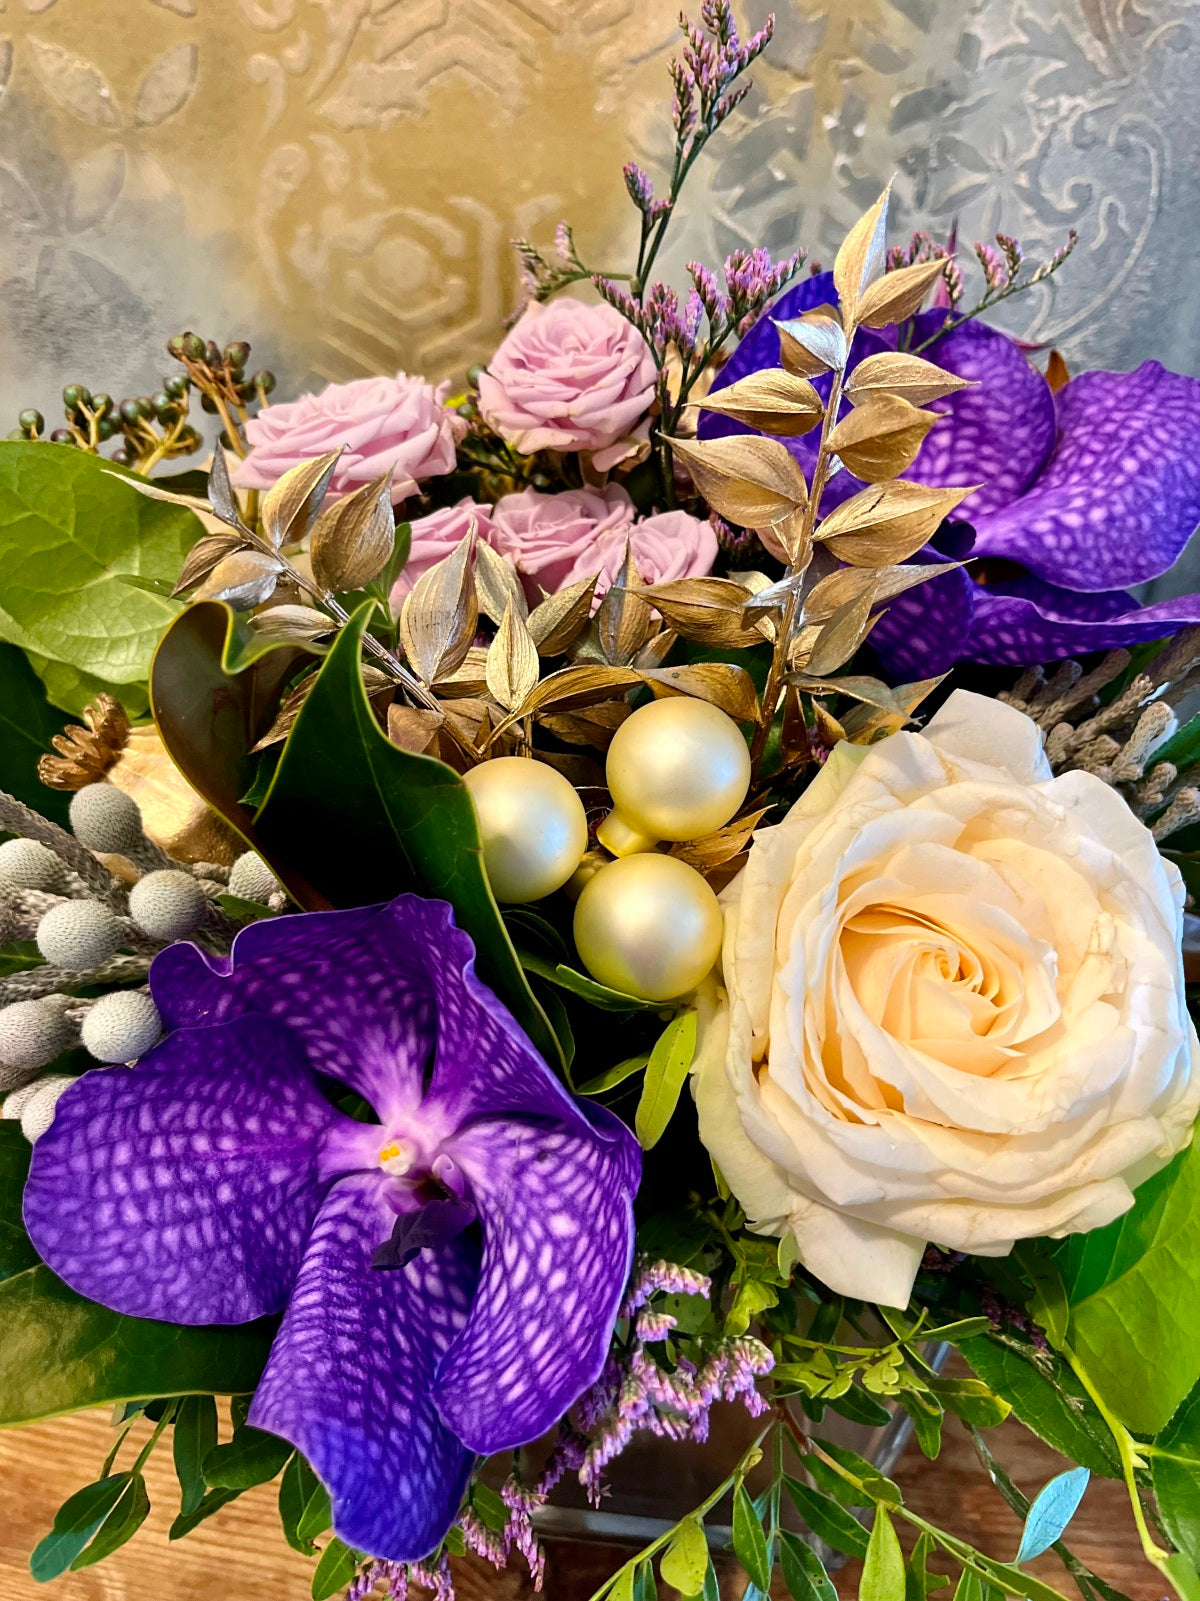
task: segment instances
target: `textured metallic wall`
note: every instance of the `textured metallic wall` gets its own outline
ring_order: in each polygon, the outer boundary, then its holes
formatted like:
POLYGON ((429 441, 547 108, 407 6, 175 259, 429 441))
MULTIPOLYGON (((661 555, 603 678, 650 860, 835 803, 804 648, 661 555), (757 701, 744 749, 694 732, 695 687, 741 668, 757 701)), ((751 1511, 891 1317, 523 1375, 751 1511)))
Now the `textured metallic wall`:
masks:
MULTIPOLYGON (((50 398, 67 376, 120 392, 146 388, 164 365, 143 353, 178 328, 253 338, 259 357, 293 379, 397 367, 450 374, 488 350, 518 292, 506 241, 516 232, 548 238, 557 218, 571 216, 586 255, 614 267, 631 225, 618 166, 632 152, 653 171, 667 151, 664 62, 680 0, 0 0, 0 310, 3 413, 50 398)), ((1082 244, 1060 280, 1014 308, 1009 325, 1062 345, 1073 363, 1131 365, 1146 354, 1200 372, 1200 311, 1195 238, 1200 218, 1200 0, 775 0, 780 28, 748 106, 695 171, 696 212, 671 256, 720 255, 737 242, 808 246, 819 260, 894 172, 900 223, 975 234, 1004 227, 1046 253, 1075 225, 1082 244)), ((745 0, 746 23, 762 22, 766 0, 745 0)))

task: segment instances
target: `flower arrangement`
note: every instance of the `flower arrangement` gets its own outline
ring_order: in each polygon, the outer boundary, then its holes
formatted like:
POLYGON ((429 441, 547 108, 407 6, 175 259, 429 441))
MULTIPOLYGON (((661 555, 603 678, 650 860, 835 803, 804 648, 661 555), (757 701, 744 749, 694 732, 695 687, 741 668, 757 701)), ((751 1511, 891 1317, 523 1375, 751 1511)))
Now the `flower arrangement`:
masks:
POLYGON ((1062 1598, 1025 1564, 1053 1547, 1086 1601, 1122 1601, 1063 1541, 1089 1473, 1123 1479, 1147 1560, 1184 1601, 1200 1596, 1200 1159, 1191 1143, 1200 1090, 1184 960, 1200 845, 1200 724, 1179 711, 1200 676, 1200 595, 1144 605, 1127 589, 1167 570, 1200 520, 1200 382, 1161 369, 1073 375, 980 317, 1059 270, 1073 243, 1033 268, 1011 236, 974 246, 982 286, 972 304, 955 242, 889 247, 885 193, 850 231, 829 272, 758 250, 689 266, 686 295, 652 275, 696 155, 741 102, 772 27, 742 42, 726 0, 706 0, 672 67, 675 161, 664 193, 635 165, 624 176, 641 228, 631 271, 592 269, 564 225, 550 255, 519 241, 529 301, 465 388, 386 374, 272 404, 273 374, 247 371, 249 346, 178 334, 161 391, 121 401, 70 383, 59 429, 29 409, 0 451, 0 831, 0 1422, 113 1404, 113 1450, 31 1554, 40 1580, 108 1557, 146 1518, 145 1461, 169 1433, 180 1487, 177 1539, 252 1486, 278 1479, 282 1537, 314 1558, 312 1596, 453 1597, 453 1557, 522 1558, 540 1584, 542 1509, 573 1478, 599 1503, 612 1462, 639 1433, 694 1449, 719 1403, 745 1413, 744 1445, 698 1504, 611 1573, 596 1601, 717 1595, 713 1550, 729 1537, 754 1594, 826 1601, 835 1555, 863 1556, 871 1601, 926 1595, 958 1573, 956 1597, 1062 1598), (962 1424, 1025 1531, 1009 1561, 911 1513, 881 1467, 836 1440, 836 1418, 879 1427, 903 1413, 932 1457, 947 1418, 962 1424), (1072 1464, 1031 1498, 995 1464, 985 1433, 1011 1414, 1072 1464), (204 469, 160 470, 208 447, 195 402, 219 431, 204 469), (943 1347, 955 1346, 975 1376, 944 1376, 943 1347))

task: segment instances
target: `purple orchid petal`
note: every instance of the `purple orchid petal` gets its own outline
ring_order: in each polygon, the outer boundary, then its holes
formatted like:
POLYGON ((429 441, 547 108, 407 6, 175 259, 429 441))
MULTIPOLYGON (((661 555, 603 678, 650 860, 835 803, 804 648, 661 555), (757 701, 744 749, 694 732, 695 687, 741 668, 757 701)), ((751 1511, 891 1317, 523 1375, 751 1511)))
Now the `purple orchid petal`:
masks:
POLYGON ((390 1237, 376 1249, 371 1258, 371 1266, 378 1270, 394 1270, 407 1266, 421 1251, 442 1246, 457 1238, 475 1220, 476 1214, 473 1205, 453 1196, 418 1203, 410 1210, 403 1211, 396 1217, 390 1237))
MULTIPOLYGON (((884 665, 887 678, 892 683, 912 682, 946 673, 963 656, 970 638, 978 587, 961 566, 904 593, 890 601, 870 634, 870 644, 884 665)), ((915 559, 929 560, 927 551, 915 559)))
POLYGON ((320 1209, 288 1308, 250 1410, 249 1422, 292 1442, 312 1465, 332 1497, 334 1530, 348 1544, 382 1559, 419 1560, 437 1545, 458 1510, 474 1457, 441 1421, 431 1396, 437 1362, 465 1325, 478 1271, 478 1246, 461 1237, 437 1250, 427 1250, 396 1272, 372 1269, 370 1255, 395 1222, 377 1175, 361 1173, 337 1182, 320 1209))
POLYGON ((598 1107, 592 1113, 605 1139, 563 1128, 481 1123, 457 1137, 452 1154, 467 1178, 484 1228, 485 1245, 480 1281, 470 1321, 443 1360, 438 1375, 437 1403, 446 1422, 472 1449, 484 1455, 528 1443, 549 1428, 599 1375, 632 1259, 633 1229, 631 1197, 640 1169, 640 1152, 626 1127, 598 1107))
POLYGON ((1059 440, 1047 466, 1029 492, 1002 510, 975 517, 978 553, 1015 559, 1046 582, 1081 591, 1106 590, 1143 582, 1164 572, 1177 558, 1200 519, 1200 381, 1171 373, 1152 360, 1131 373, 1090 372, 1073 379, 1057 396, 1059 440))
POLYGON ((383 1121, 411 1107, 420 1097, 424 1073, 436 1036, 434 998, 424 959, 425 941, 438 938, 448 916, 429 911, 440 904, 405 897, 389 905, 358 910, 305 914, 260 921, 238 932, 230 958, 210 957, 192 944, 174 944, 155 958, 150 979, 152 993, 167 1027, 206 1025, 255 1012, 284 1019, 305 1043, 312 1066, 362 1093, 383 1121))
MULTIPOLYGON (((1044 465, 1054 444, 1056 428, 1054 398, 1047 382, 1006 334, 973 320, 936 339, 923 354, 930 361, 977 386, 930 403, 926 409, 942 412, 945 419, 934 425, 905 476, 932 487, 982 485, 963 505, 963 514, 972 520, 1008 504, 1027 489, 1044 465)), ((911 344, 918 347, 945 319, 945 312, 930 312, 913 319, 911 344)))
POLYGON ((287 1299, 324 1186, 318 1170, 318 1143, 347 1122, 327 1104, 311 1079, 300 1044, 288 1029, 265 1018, 247 1017, 231 1025, 172 1034, 134 1069, 117 1068, 85 1074, 59 1099, 53 1124, 36 1142, 24 1199, 25 1225, 40 1255, 74 1290, 120 1313, 187 1324, 238 1323, 281 1310, 287 1299))
POLYGON ((1108 650, 1168 637, 1183 627, 1200 623, 1200 594, 1193 594, 1143 607, 1130 595, 1121 591, 1084 595, 1025 577, 998 586, 976 587, 971 632, 962 653, 966 659, 988 664, 1021 666, 1046 662, 1098 650, 1108 650))

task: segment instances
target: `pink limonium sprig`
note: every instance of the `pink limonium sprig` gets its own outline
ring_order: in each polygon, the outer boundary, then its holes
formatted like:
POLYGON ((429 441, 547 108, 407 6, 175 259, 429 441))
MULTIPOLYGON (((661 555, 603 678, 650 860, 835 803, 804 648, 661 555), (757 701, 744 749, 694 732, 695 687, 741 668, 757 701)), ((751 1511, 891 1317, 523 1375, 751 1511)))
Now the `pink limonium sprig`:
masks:
POLYGON ((913 348, 917 354, 948 332, 1007 299, 1049 279, 1070 256, 1078 240, 1077 231, 1071 228, 1065 242, 1030 272, 1024 273, 1026 254, 1022 243, 1013 236, 997 232, 994 245, 985 241, 976 241, 972 248, 983 274, 983 291, 977 303, 967 311, 957 312, 963 297, 963 281, 960 267, 955 258, 955 239, 953 234, 948 246, 938 244, 923 229, 914 233, 910 246, 888 252, 888 270, 941 256, 947 260, 944 287, 938 286, 945 298, 939 303, 952 313, 928 338, 913 348))

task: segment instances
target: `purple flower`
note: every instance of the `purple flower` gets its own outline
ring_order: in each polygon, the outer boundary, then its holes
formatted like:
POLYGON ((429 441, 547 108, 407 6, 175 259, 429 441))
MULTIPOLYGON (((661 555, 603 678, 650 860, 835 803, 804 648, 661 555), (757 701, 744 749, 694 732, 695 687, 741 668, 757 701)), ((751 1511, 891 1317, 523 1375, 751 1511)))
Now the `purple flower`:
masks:
MULTIPOLYGON (((976 385, 931 405, 947 417, 931 431, 906 477, 931 485, 983 484, 958 513, 971 529, 948 527, 925 559, 980 558, 895 600, 873 633, 872 642, 892 674, 913 679, 945 671, 958 660, 1018 666, 1163 637, 1200 618, 1200 594, 1142 607, 1126 589, 1160 575, 1174 563, 1200 519, 1200 383, 1148 361, 1132 373, 1088 372, 1073 379, 1055 396, 1013 338, 973 320, 933 339, 924 356, 976 385)), ((859 333, 851 364, 882 349, 917 348, 944 326, 947 310, 924 312, 903 327, 859 333)), ((773 320, 763 317, 720 373, 718 388, 780 360, 773 320)), ((772 308, 772 319, 790 319, 837 298, 829 273, 791 288, 772 308)), ((834 478, 821 505, 827 510, 863 487, 845 470, 834 478)), ((699 433, 710 438, 745 430, 728 419, 704 413, 699 433)), ((802 465, 811 472, 816 435, 786 441, 802 465)))
POLYGON ((134 1068, 88 1073, 60 1100, 53 1125, 36 1145, 25 1197, 25 1224, 42 1257, 78 1292, 122 1313, 186 1324, 233 1323, 284 1312, 249 1421, 294 1443, 331 1491, 336 1532, 350 1545, 382 1558, 416 1561, 436 1547, 455 1515, 475 1457, 521 1446, 548 1429, 601 1373, 630 1265, 639 1149, 618 1118, 566 1094, 505 1008, 474 976, 474 948, 444 903, 406 896, 380 907, 288 917, 252 925, 238 935, 231 958, 211 958, 189 943, 171 946, 154 961, 150 987, 170 1035, 134 1068), (357 1121, 330 1102, 352 1090, 367 1101, 378 1121, 357 1121))

